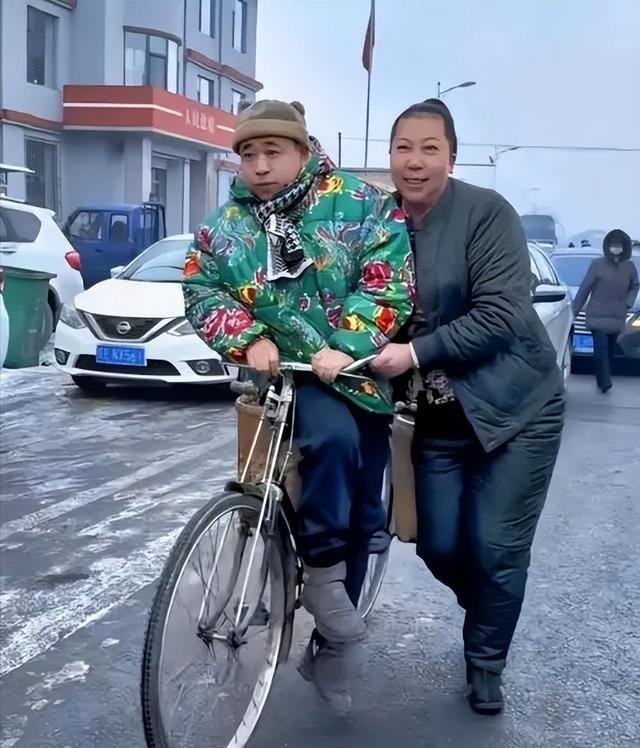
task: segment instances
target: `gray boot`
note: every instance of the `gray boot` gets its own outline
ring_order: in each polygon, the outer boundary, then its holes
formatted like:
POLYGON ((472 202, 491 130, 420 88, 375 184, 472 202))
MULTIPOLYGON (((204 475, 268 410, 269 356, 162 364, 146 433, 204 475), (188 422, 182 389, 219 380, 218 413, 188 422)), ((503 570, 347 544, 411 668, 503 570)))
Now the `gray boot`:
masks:
POLYGON ((350 685, 362 671, 366 654, 365 649, 366 627, 362 618, 350 600, 345 588, 346 564, 342 563, 328 568, 305 567, 303 591, 301 601, 307 610, 314 616, 319 637, 313 635, 298 669, 305 679, 313 681, 322 698, 339 714, 346 715, 351 711, 350 685))
POLYGON ((317 629, 322 637, 331 643, 348 643, 363 640, 366 634, 366 624, 348 596, 344 583, 347 570, 346 563, 342 562, 330 567, 315 567, 305 566, 303 577, 304 586, 300 601, 315 620, 317 629))
POLYGON ((327 641, 318 649, 313 661, 312 680, 322 698, 338 715, 345 716, 351 712, 352 704, 351 687, 362 675, 366 657, 366 649, 363 640, 349 643, 334 643, 327 641))

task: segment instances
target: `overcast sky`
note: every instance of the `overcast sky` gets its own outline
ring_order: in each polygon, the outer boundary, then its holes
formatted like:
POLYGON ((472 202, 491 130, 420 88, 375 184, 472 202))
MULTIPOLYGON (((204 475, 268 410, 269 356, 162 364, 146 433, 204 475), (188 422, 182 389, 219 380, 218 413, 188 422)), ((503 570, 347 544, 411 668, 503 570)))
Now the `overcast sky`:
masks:
MULTIPOLYGON (((485 143, 640 148, 640 0, 377 0, 370 137, 384 141, 371 143, 369 166, 388 166, 386 137, 395 116, 409 104, 435 95, 438 80, 445 88, 467 80, 477 80, 477 86, 453 91, 444 97, 455 116, 459 139, 464 143, 485 143)), ((259 97, 303 101, 309 126, 333 156, 337 156, 337 133, 342 130, 344 140, 343 166, 363 165, 366 92, 366 73, 360 60, 371 0, 259 0, 257 76, 265 86, 259 97)), ((459 167, 457 176, 484 186, 496 186, 522 213, 534 207, 554 214, 569 235, 585 229, 606 229, 621 226, 640 239, 640 152, 624 153, 520 150, 502 154, 497 168, 459 167)), ((488 164, 493 148, 460 147, 460 162, 488 164)))

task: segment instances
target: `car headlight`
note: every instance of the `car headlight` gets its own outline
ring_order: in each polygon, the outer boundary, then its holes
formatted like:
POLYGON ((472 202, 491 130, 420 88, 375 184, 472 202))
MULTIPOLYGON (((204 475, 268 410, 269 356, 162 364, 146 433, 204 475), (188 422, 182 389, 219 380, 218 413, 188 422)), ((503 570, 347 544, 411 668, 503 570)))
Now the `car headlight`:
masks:
POLYGON ((62 308, 60 316, 60 321, 74 329, 79 329, 86 326, 82 318, 79 314, 75 307, 65 304, 62 308))
POLYGON ((185 319, 170 330, 169 329, 168 334, 178 336, 182 336, 195 334, 195 331, 188 320, 185 319))
POLYGON ((633 318, 631 322, 631 326, 635 328, 640 328, 640 314, 636 314, 635 318, 633 318))

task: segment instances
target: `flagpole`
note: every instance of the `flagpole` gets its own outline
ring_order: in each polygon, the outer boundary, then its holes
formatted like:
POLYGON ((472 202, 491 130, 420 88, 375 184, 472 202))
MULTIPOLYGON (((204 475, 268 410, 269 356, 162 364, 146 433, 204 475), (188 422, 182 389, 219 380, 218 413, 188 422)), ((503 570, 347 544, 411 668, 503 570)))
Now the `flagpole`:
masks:
POLYGON ((367 88, 366 114, 365 135, 365 145, 364 164, 365 170, 368 166, 369 140, 370 112, 371 76, 373 61, 373 51, 375 35, 375 0, 371 0, 371 5, 367 38, 368 43, 367 88))
POLYGON ((369 69, 368 74, 367 94, 366 111, 366 116, 365 139, 365 144, 364 167, 367 168, 368 166, 369 133, 370 119, 370 102, 371 80, 371 72, 369 69))

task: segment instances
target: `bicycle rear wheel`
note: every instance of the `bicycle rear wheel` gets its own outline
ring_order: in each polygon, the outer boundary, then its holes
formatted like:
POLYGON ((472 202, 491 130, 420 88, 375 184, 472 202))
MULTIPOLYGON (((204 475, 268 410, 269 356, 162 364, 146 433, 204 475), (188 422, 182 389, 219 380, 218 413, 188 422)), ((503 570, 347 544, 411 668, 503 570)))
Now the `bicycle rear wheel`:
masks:
POLYGON ((162 573, 151 611, 145 638, 142 668, 141 695, 144 728, 147 745, 151 748, 239 748, 246 744, 257 723, 269 693, 281 650, 289 601, 287 589, 289 560, 279 533, 268 536, 265 528, 260 532, 244 601, 240 607, 241 593, 257 531, 261 502, 255 497, 231 493, 213 499, 192 518, 179 537, 162 573))
MULTIPOLYGON (((381 553, 370 553, 367 570, 358 604, 358 609, 365 621, 372 611, 381 589, 389 560, 391 537, 389 537, 389 544, 381 553)), ((382 495, 382 501, 386 511, 387 519, 387 531, 391 522, 391 495, 392 489, 390 468, 388 467, 384 475, 382 495)))

